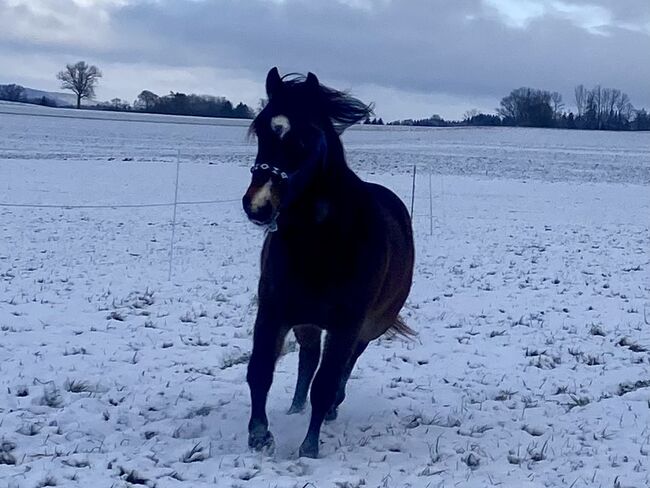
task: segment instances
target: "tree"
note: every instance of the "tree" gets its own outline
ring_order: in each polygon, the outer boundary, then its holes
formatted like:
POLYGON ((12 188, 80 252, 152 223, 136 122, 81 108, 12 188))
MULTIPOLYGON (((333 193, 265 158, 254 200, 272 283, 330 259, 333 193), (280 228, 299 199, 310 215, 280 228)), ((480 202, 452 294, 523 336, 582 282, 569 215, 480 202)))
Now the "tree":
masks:
POLYGON ((36 103, 43 106, 50 107, 57 107, 57 105, 56 101, 52 99, 45 96, 40 97, 42 98, 36 100, 35 103, 36 103))
POLYGON ((498 115, 490 114, 484 114, 477 110, 471 110, 473 111, 466 112, 463 120, 460 125, 479 126, 498 126, 502 123, 501 119, 498 115))
POLYGON ((579 110, 576 119, 576 126, 580 128, 606 130, 626 130, 630 129, 632 120, 634 113, 634 108, 627 94, 618 89, 608 88, 604 88, 599 85, 590 90, 583 87, 583 85, 579 85, 575 91, 579 110), (583 101, 582 106, 578 103, 581 99, 583 101))
POLYGON ((463 115, 463 122, 469 123, 470 121, 480 115, 480 111, 477 109, 473 109, 466 111, 463 115))
POLYGON ((584 86, 581 84, 576 87, 574 92, 577 111, 577 116, 582 117, 585 111, 587 98, 587 91, 584 86))
POLYGON ((550 96, 554 115, 554 119, 560 119, 565 105, 564 106, 562 95, 558 92, 552 92, 550 96))
POLYGON ((646 131, 650 130, 650 114, 644 109, 636 111, 635 118, 633 122, 633 126, 634 130, 642 131, 646 131))
POLYGON ((554 111, 552 105, 552 97, 551 92, 524 87, 514 90, 506 97, 501 100, 498 112, 504 119, 504 124, 509 125, 533 127, 553 127, 554 111))
POLYGON ((156 106, 160 99, 158 95, 148 90, 143 90, 138 96, 134 103, 134 107, 138 110, 145 111, 152 111, 156 106))
POLYGON ((237 118, 252 119, 255 117, 254 112, 246 105, 241 102, 233 109, 232 116, 237 118))
POLYGON ((75 64, 68 64, 65 69, 57 74, 57 78, 62 82, 61 88, 71 90, 77 97, 77 108, 80 108, 82 99, 92 99, 95 95, 95 88, 102 75, 101 71, 95 66, 86 64, 83 60, 75 64))
POLYGON ((602 129, 603 103, 603 91, 601 85, 597 85, 594 89, 592 89, 588 98, 588 104, 592 113, 594 114, 595 120, 595 128, 602 129))
POLYGON ((131 107, 128 101, 120 99, 121 98, 115 98, 110 101, 110 108, 117 111, 127 111, 131 110, 131 107))
POLYGON ((22 86, 14 84, 10 84, 8 85, 0 85, 0 100, 13 101, 23 101, 25 98, 25 90, 22 86))

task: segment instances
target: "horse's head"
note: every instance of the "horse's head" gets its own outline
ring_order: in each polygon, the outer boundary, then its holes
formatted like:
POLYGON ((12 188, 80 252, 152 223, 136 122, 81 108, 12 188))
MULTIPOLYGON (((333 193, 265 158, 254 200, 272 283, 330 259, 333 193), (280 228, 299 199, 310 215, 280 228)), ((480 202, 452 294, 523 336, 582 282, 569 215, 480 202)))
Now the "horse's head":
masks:
POLYGON ((343 93, 321 85, 314 73, 284 81, 280 76, 276 67, 268 72, 266 83, 268 102, 252 123, 250 132, 257 136, 258 150, 254 165, 251 169, 252 180, 243 198, 243 207, 250 220, 260 225, 272 225, 282 209, 291 205, 309 186, 320 173, 325 170, 328 152, 339 150, 342 162, 343 157, 338 136, 345 128, 370 114, 372 108, 343 93))

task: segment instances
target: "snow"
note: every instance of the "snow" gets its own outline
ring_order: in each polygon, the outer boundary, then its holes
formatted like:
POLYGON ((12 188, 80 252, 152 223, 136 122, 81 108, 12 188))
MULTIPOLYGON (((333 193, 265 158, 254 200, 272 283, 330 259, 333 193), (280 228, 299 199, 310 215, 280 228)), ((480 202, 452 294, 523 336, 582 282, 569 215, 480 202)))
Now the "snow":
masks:
POLYGON ((262 231, 246 221, 239 202, 249 179, 248 167, 256 149, 243 126, 164 124, 122 119, 104 120, 15 115, 0 114, 0 204, 101 205, 109 208, 62 208, 0 207, 0 486, 25 487, 47 486, 268 487, 551 487, 641 487, 650 484, 650 273, 650 147, 648 135, 501 129, 426 130, 359 128, 344 136, 350 162, 365 178, 387 185, 409 203, 412 165, 418 165, 414 223, 417 253, 414 288, 402 315, 419 334, 416 340, 379 339, 360 358, 337 421, 324 425, 320 460, 297 458, 297 449, 307 429, 308 413, 287 417, 297 366, 295 342, 290 338, 276 371, 267 409, 278 448, 271 457, 247 450, 248 390, 244 376, 251 338, 262 231), (111 205, 172 203, 178 151, 181 159, 179 201, 207 203, 179 206, 172 281, 167 281, 172 206, 125 208, 111 205), (432 170, 433 233, 429 226, 429 166, 432 170))

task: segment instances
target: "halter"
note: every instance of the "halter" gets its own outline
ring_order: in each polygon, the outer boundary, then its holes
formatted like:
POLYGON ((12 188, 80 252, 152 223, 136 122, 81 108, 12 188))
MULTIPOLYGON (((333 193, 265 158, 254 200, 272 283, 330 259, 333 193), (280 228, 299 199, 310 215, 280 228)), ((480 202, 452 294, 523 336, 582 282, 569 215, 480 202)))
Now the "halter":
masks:
POLYGON ((325 157, 326 146, 323 135, 321 134, 314 150, 300 169, 289 174, 279 168, 268 163, 255 163, 250 170, 252 174, 261 171, 269 172, 280 179, 280 181, 287 181, 288 193, 286 200, 280 207, 274 218, 269 224, 267 228, 267 233, 275 232, 278 228, 277 219, 281 211, 296 198, 296 196, 312 176, 325 157))
POLYGON ((287 173, 276 167, 266 163, 256 163, 250 168, 251 173, 255 173, 257 171, 270 171, 273 175, 278 176, 281 180, 285 180, 289 178, 289 176, 287 173))
MULTIPOLYGON (((281 181, 288 180, 290 176, 285 172, 278 168, 267 163, 256 163, 249 169, 252 174, 259 171, 269 171, 273 175, 279 177, 281 181)), ((278 212, 273 219, 266 228, 266 234, 275 232, 278 228, 277 224, 278 212)))

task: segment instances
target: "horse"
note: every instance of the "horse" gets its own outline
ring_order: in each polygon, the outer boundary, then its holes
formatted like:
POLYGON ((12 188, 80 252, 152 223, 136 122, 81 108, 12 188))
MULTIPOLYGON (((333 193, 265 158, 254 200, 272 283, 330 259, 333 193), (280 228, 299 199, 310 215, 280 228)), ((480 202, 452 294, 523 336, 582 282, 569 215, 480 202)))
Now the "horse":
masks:
POLYGON ((250 134, 257 139, 258 150, 251 172, 253 177, 241 203, 248 219, 267 230, 261 253, 261 271, 258 287, 258 307, 247 374, 251 403, 248 444, 254 450, 272 452, 275 443, 266 414, 266 400, 272 383, 275 364, 281 352, 286 335, 292 328, 300 346, 297 383, 289 414, 304 410, 310 385, 311 417, 307 433, 299 449, 299 456, 318 458, 320 430, 324 420, 334 420, 345 397, 346 384, 357 360, 370 342, 386 333, 411 336, 415 333, 398 317, 411 289, 415 251, 410 216, 403 202, 392 192, 383 186, 362 181, 347 164, 340 136, 346 128, 368 117, 373 108, 346 93, 322 85, 314 74, 280 76, 277 68, 271 68, 266 78, 267 103, 251 124, 250 134), (324 329, 326 336, 321 358, 321 333, 324 329))

